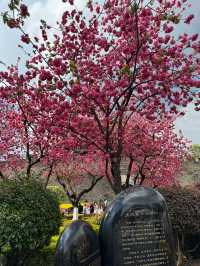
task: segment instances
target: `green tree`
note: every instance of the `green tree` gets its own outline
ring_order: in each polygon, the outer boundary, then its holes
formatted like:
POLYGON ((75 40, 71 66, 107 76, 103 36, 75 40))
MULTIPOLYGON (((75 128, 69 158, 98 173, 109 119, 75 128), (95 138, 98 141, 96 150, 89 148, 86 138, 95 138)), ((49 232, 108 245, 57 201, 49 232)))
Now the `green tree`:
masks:
POLYGON ((61 219, 57 199, 53 193, 43 188, 40 184, 33 181, 26 182, 24 181, 6 181, 0 183, 0 253, 6 252, 7 256, 7 266, 19 266, 24 265, 26 259, 32 252, 37 250, 49 243, 51 236, 57 233, 61 223, 61 219))
POLYGON ((191 149, 192 159, 194 159, 197 163, 200 159, 200 145, 198 144, 193 144, 191 147, 191 149))

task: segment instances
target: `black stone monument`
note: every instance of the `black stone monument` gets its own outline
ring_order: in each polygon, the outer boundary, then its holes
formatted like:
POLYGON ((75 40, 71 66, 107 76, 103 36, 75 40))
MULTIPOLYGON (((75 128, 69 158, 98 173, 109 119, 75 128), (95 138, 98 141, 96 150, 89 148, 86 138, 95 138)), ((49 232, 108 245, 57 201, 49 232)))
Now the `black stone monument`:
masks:
POLYGON ((169 222, 166 204, 162 195, 153 189, 140 186, 135 186, 120 193, 107 209, 106 213, 101 225, 100 232, 100 241, 102 261, 102 266, 176 266, 174 253, 175 251, 171 226, 169 222))
POLYGON ((57 266, 100 266, 101 264, 100 257, 99 242, 98 238, 96 234, 92 228, 88 223, 81 221, 75 221, 67 228, 61 236, 58 242, 56 253, 55 264, 57 266))

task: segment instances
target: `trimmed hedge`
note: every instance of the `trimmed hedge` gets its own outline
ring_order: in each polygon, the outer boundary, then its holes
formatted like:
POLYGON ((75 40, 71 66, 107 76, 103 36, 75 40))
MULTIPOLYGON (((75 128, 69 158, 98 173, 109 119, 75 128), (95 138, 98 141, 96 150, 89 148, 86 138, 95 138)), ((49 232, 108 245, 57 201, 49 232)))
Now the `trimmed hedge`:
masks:
POLYGON ((187 187, 183 188, 174 186, 169 188, 162 188, 158 189, 160 193, 164 196, 167 204, 170 218, 173 228, 176 239, 179 239, 182 251, 185 255, 190 256, 194 256, 196 257, 195 253, 200 251, 200 245, 198 248, 198 243, 200 243, 200 192, 197 188, 187 187), (197 246, 198 250, 194 247, 197 246))
POLYGON ((200 232, 200 193, 198 190, 190 188, 172 187, 168 188, 163 188, 159 189, 159 191, 164 197, 167 203, 168 208, 170 217, 174 230, 180 234, 184 234, 184 235, 193 233, 200 232))
POLYGON ((33 181, 28 182, 22 181, 8 181, 4 182, 0 182, 0 253, 7 253, 8 265, 23 265, 25 258, 33 252, 40 249, 49 243, 51 236, 57 234, 59 231, 59 227, 61 224, 61 218, 57 199, 53 193, 43 188, 40 184, 33 181))

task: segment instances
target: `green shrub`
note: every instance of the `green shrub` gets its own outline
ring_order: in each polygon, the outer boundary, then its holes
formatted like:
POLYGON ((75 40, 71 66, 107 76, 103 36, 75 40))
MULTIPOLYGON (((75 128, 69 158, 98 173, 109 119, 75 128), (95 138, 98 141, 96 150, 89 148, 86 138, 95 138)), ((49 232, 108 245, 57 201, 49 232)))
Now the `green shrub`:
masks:
POLYGON ((8 265, 23 265, 25 258, 33 252, 48 244, 52 235, 58 233, 61 222, 60 211, 59 212, 58 202, 54 194, 50 191, 46 190, 38 183, 32 181, 28 182, 22 181, 8 181, 4 182, 0 182, 0 253, 7 252, 8 265))
POLYGON ((55 256, 54 252, 46 252, 42 251, 38 251, 34 253, 33 252, 32 256, 27 259, 24 266, 47 266, 45 265, 51 266, 55 266, 55 260, 54 262, 55 256))
POLYGON ((58 201, 61 203, 63 202, 67 202, 68 200, 67 196, 63 189, 59 186, 53 185, 51 185, 47 187, 47 189, 55 193, 58 201))
POLYGON ((170 188, 165 188, 159 189, 159 191, 164 197, 167 203, 168 208, 170 217, 174 230, 180 234, 188 234, 200 231, 200 194, 198 190, 193 189, 189 188, 172 187, 170 188))
POLYGON ((168 188, 162 188, 158 190, 164 197, 167 203, 170 218, 177 241, 179 240, 182 251, 187 255, 187 251, 185 247, 186 245, 185 238, 191 235, 199 234, 200 230, 200 193, 197 189, 191 188, 172 187, 168 188))

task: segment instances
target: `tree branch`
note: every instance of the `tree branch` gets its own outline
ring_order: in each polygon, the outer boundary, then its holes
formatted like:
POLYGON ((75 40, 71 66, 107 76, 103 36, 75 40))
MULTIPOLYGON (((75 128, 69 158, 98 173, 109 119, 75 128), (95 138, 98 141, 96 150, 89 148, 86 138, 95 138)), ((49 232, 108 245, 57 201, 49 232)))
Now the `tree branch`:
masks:
POLYGON ((92 175, 93 178, 91 183, 89 187, 85 189, 80 192, 77 198, 77 202, 79 202, 82 196, 87 193, 91 191, 93 188, 104 176, 101 176, 96 179, 95 180, 95 176, 92 175))
POLYGON ((130 179, 132 166, 133 164, 133 159, 131 155, 130 158, 130 159, 127 171, 126 183, 125 184, 125 185, 127 189, 130 183, 130 179))
POLYGON ((6 178, 2 171, 0 169, 0 178, 4 181, 6 181, 6 178))
POLYGON ((46 188, 48 184, 53 171, 54 162, 51 162, 50 167, 46 180, 45 184, 45 188, 46 188))

